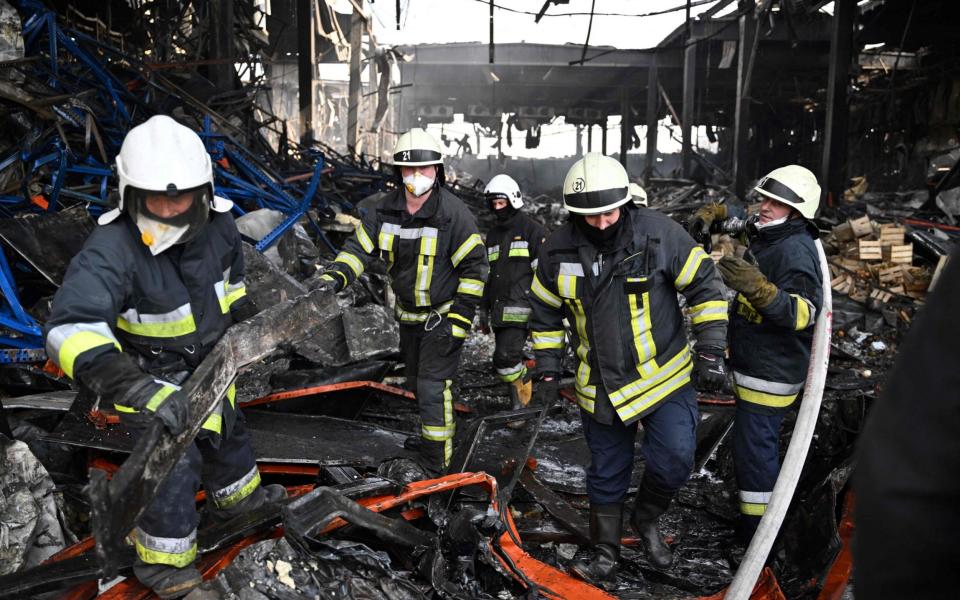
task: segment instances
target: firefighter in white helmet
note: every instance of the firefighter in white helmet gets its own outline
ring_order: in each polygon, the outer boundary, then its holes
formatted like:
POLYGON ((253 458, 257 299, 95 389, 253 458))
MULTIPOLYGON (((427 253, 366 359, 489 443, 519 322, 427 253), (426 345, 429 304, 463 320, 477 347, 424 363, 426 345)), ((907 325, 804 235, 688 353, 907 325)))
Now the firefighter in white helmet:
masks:
POLYGON ((444 177, 441 151, 436 141, 424 129, 414 128, 400 136, 394 149, 393 162, 400 172, 401 188, 383 197, 364 215, 353 236, 348 238, 331 267, 320 277, 333 289, 338 291, 358 278, 370 262, 378 257, 386 261, 396 299, 395 313, 400 325, 400 341, 408 387, 417 394, 421 419, 421 434, 413 445, 420 450, 425 468, 438 473, 448 465, 452 454, 455 428, 452 389, 452 382, 457 372, 462 344, 472 325, 476 309, 483 296, 488 270, 486 254, 474 217, 460 199, 443 187, 444 177))
MULTIPOLYGON (((155 116, 128 132, 116 160, 120 195, 119 207, 102 215, 80 253, 71 261, 45 327, 47 355, 79 385, 82 398, 96 397, 119 413, 122 427, 134 438, 142 433, 151 419, 159 419, 173 435, 189 428, 189 401, 179 388, 231 325, 254 312, 245 295, 243 255, 240 236, 230 212, 232 202, 214 196, 211 159, 197 133, 166 116, 155 116)), ((281 485, 263 487, 232 385, 214 413, 204 421, 197 437, 163 483, 132 534, 138 558, 133 570, 138 579, 163 599, 183 596, 203 581, 195 564, 198 516, 194 497, 202 482, 210 509, 215 519, 226 519, 286 495, 281 485)))
POLYGON ((481 310, 481 325, 486 327, 488 321, 495 334, 495 347, 493 365, 500 380, 508 384, 513 409, 523 408, 529 404, 532 386, 523 359, 523 347, 527 338, 527 326, 530 314, 529 291, 538 252, 544 237, 543 225, 521 211, 523 204, 522 194, 516 181, 506 174, 498 174, 491 179, 484 189, 485 198, 495 217, 495 222, 486 235, 486 250, 491 269, 481 310))
POLYGON ((537 368, 536 397, 545 404, 556 398, 565 344, 564 317, 572 325, 569 338, 577 359, 574 388, 592 461, 587 470, 592 557, 572 562, 571 571, 596 584, 615 577, 621 534, 622 512, 634 465, 634 443, 639 421, 645 429, 642 453, 646 467, 630 518, 653 564, 663 569, 671 564, 673 555, 660 534, 657 522, 689 475, 693 465, 698 411, 694 386, 711 391, 723 384, 727 309, 713 262, 682 228, 666 216, 643 207, 626 208, 632 203, 627 174, 618 161, 598 153, 589 153, 570 168, 563 185, 564 204, 571 214, 570 221, 551 235, 543 245, 531 289, 533 310, 530 325, 537 368), (696 343, 694 353, 689 347, 677 293, 685 295, 696 343))
MULTIPOLYGON (((804 386, 809 362, 814 325, 821 306, 822 276, 814 240, 819 235, 813 220, 819 206, 821 190, 814 174, 803 166, 789 165, 774 170, 760 180, 754 190, 761 198, 759 217, 748 229, 749 251, 744 259, 726 255, 717 264, 726 284, 739 293, 731 308, 729 343, 737 403, 733 435, 735 471, 739 490, 740 521, 737 529, 738 545, 747 546, 770 500, 779 471, 779 432, 782 421, 804 386)), ((708 232, 726 227, 719 220, 740 218, 742 212, 722 204, 710 204, 697 211, 692 228, 708 232)))

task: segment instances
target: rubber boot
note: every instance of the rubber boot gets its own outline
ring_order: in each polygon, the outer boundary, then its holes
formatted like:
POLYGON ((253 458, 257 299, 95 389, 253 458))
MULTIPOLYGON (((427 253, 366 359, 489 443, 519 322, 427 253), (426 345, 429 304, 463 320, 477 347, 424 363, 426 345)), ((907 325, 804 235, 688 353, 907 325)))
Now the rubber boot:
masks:
MULTIPOLYGON (((518 410, 529 406, 532 395, 532 380, 528 380, 521 377, 508 384, 508 388, 511 401, 511 410, 518 410)), ((519 429, 523 427, 526 422, 522 420, 508 422, 508 427, 515 429, 519 429)))
POLYGON ((221 509, 210 503, 207 505, 211 515, 215 521, 223 522, 232 519, 233 517, 253 511, 264 505, 278 502, 287 496, 286 489, 281 485, 277 484, 265 485, 258 486, 252 493, 245 498, 229 508, 221 509))
POLYGON ((141 584, 149 588, 160 598, 164 600, 183 597, 202 584, 203 580, 199 572, 193 563, 185 567, 181 568, 160 564, 147 564, 138 559, 133 568, 134 574, 141 584))
POLYGON ((641 484, 631 516, 631 522, 645 549, 650 562, 657 568, 666 569, 672 564, 673 555, 659 531, 657 523, 659 516, 665 513, 674 495, 656 489, 645 480, 641 484))
POLYGON ((428 474, 434 477, 440 477, 445 471, 447 466, 445 456, 445 442, 422 439, 420 443, 420 448, 419 452, 421 457, 420 463, 428 474))
POLYGON ((656 519, 647 521, 639 521, 633 520, 632 524, 645 548, 650 561, 656 568, 665 569, 671 566, 673 559, 673 554, 663 539, 659 531, 656 519))
POLYGON ((615 579, 617 571, 617 563, 620 553, 620 542, 622 531, 622 504, 611 504, 607 505, 590 505, 590 534, 592 546, 592 553, 590 557, 577 559, 571 562, 569 569, 572 574, 594 585, 611 582, 615 579))

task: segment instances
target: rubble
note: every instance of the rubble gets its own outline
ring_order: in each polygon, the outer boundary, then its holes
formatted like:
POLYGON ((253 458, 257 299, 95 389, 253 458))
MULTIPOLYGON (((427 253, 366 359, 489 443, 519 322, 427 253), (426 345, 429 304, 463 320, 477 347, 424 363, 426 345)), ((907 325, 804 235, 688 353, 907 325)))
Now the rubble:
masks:
MULTIPOLYGON (((0 145, 0 177, 6 194, 0 204, 0 283, 6 304, 0 384, 15 436, 31 440, 9 444, 4 465, 24 466, 26 477, 13 478, 12 468, 0 473, 2 537, 0 596, 33 596, 46 589, 98 592, 97 578, 114 571, 127 576, 133 555, 123 538, 157 478, 184 440, 168 440, 155 431, 140 441, 123 435, 110 408, 79 401, 62 374, 47 366, 39 334, 52 293, 101 212, 116 204, 109 168, 125 130, 155 113, 168 112, 200 133, 216 162, 216 191, 237 203, 238 226, 243 233, 248 297, 262 315, 195 375, 196 417, 235 376, 263 478, 286 484, 301 498, 223 529, 202 528, 199 545, 210 591, 219 597, 264 598, 312 596, 415 598, 623 597, 680 598, 720 594, 736 570, 726 552, 736 514, 730 439, 732 396, 702 397, 695 474, 663 521, 678 561, 665 572, 653 568, 627 533, 620 577, 608 592, 567 579, 562 570, 588 543, 584 474, 589 459, 576 406, 509 412, 510 401, 491 369, 492 336, 472 332, 456 382, 458 430, 456 468, 445 478, 429 481, 403 440, 419 430, 414 395, 384 383, 400 373, 398 331, 382 266, 373 265, 353 287, 322 303, 322 326, 309 328, 302 312, 318 276, 343 238, 354 230, 364 197, 394 189, 395 174, 375 160, 341 154, 320 140, 275 142, 281 121, 261 99, 269 83, 258 75, 223 97, 196 65, 182 64, 170 72, 145 59, 144 49, 121 44, 106 31, 81 29, 82 14, 65 21, 36 0, 13 1, 24 21, 25 44, 10 5, 0 2, 0 52, 2 76, 4 138, 0 145), (34 568, 91 527, 96 534, 34 568), (80 491, 91 469, 93 509, 80 491), (527 424, 518 431, 503 426, 516 419, 527 424), (54 487, 65 490, 65 510, 54 487)), ((835 328, 830 378, 806 474, 762 584, 794 598, 817 594, 848 537, 836 516, 845 499, 854 441, 902 336, 942 270, 957 234, 958 188, 891 192, 859 175, 819 221, 830 256, 835 328)), ((706 201, 738 201, 727 185, 653 176, 647 189, 651 207, 682 221, 706 201)), ((449 186, 467 202, 484 229, 493 218, 482 196, 483 182, 460 170, 449 186)), ((526 206, 553 230, 568 218, 557 196, 526 198, 526 206)), ((245 55, 265 50, 264 40, 243 30, 234 42, 245 55)), ((146 592, 130 578, 113 583, 107 597, 146 592)), ((737 251, 730 237, 716 239, 714 258, 737 251)), ((956 170, 956 151, 930 167, 956 170)), ((639 457, 631 481, 638 483, 645 467, 639 457)))
POLYGON ((62 524, 65 520, 61 506, 62 500, 56 491, 54 482, 44 467, 34 456, 25 442, 8 440, 0 434, 0 521, 0 576, 37 566, 76 539, 62 524))

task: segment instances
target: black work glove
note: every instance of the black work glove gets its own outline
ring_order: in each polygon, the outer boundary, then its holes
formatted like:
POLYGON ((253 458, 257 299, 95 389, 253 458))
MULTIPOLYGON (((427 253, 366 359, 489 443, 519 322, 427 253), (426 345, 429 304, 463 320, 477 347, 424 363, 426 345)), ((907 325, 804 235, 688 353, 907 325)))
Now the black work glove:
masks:
POLYGON ((178 435, 184 431, 187 427, 189 414, 189 398, 180 390, 174 390, 171 394, 166 397, 154 411, 154 416, 161 421, 169 432, 174 435, 178 435))
POLYGON ((695 212, 688 225, 688 231, 692 238, 699 244, 703 244, 706 251, 710 252, 712 244, 712 240, 711 236, 715 225, 720 223, 727 218, 728 214, 727 206, 715 203, 709 203, 700 208, 695 212))
POLYGON ((337 276, 333 274, 325 273, 319 277, 313 289, 320 290, 325 293, 334 294, 342 290, 341 284, 337 276))
POLYGON ((483 309, 479 309, 477 313, 477 331, 484 334, 490 334, 489 317, 487 310, 483 309))
POLYGON ((692 383, 696 390, 704 392, 715 392, 721 390, 726 380, 726 374, 725 359, 721 350, 705 349, 696 352, 692 374, 692 383))
POLYGON ((533 400, 535 406, 549 409, 558 404, 560 399, 559 390, 559 379, 554 375, 545 375, 535 383, 534 399, 533 400))
POLYGON ((441 343, 445 344, 443 351, 445 356, 450 356, 459 350, 464 343, 467 332, 460 324, 455 322, 447 317, 444 317, 440 327, 444 328, 441 337, 441 343), (463 333, 464 337, 459 337, 453 334, 455 329, 463 333))

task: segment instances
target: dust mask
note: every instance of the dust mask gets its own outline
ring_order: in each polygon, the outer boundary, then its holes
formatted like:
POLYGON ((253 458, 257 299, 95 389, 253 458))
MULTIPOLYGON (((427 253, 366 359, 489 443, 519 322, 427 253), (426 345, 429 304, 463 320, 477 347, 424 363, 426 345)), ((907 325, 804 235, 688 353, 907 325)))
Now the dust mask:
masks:
POLYGON ((403 178, 404 185, 407 191, 417 197, 421 196, 427 192, 433 187, 435 180, 434 178, 430 178, 425 176, 418 171, 403 178))

